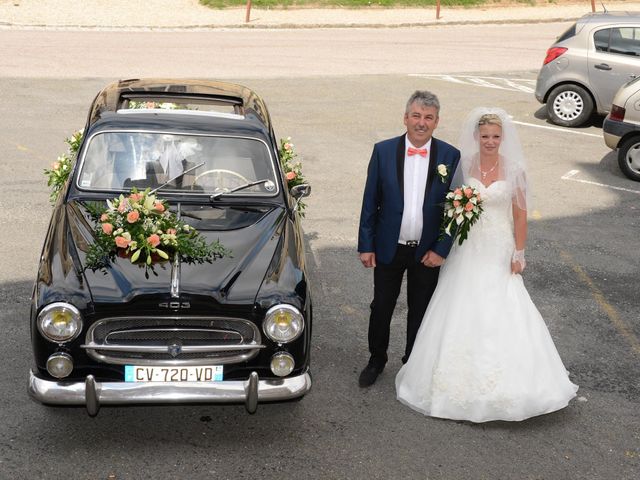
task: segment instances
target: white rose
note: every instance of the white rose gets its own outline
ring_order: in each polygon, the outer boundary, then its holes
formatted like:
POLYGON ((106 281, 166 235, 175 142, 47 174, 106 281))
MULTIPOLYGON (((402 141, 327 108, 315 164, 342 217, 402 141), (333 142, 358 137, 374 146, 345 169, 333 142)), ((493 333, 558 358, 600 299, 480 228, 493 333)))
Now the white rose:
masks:
POLYGON ((446 165, 442 164, 439 164, 437 168, 438 174, 443 177, 447 175, 447 169, 446 165))

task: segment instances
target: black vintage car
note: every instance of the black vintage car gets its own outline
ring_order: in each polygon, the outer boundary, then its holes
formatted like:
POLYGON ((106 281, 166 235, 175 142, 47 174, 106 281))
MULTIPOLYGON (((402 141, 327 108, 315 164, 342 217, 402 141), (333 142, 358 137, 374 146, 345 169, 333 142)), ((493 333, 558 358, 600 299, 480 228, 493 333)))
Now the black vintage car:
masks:
POLYGON ((298 209, 300 198, 310 193, 306 183, 289 189, 279 158, 278 145, 265 104, 252 90, 238 85, 211 81, 146 79, 114 82, 99 92, 91 106, 78 155, 71 174, 56 202, 42 252, 31 305, 31 335, 36 364, 30 374, 28 390, 32 398, 49 405, 85 405, 90 415, 96 415, 102 405, 182 403, 243 403, 252 414, 260 402, 283 401, 301 398, 311 387, 309 363, 312 309, 298 209), (90 268, 87 255, 96 239, 95 205, 106 208, 108 200, 148 188, 168 202, 170 210, 210 242, 219 241, 230 253, 211 262, 188 262, 178 256, 149 263, 115 255, 100 268, 90 268))

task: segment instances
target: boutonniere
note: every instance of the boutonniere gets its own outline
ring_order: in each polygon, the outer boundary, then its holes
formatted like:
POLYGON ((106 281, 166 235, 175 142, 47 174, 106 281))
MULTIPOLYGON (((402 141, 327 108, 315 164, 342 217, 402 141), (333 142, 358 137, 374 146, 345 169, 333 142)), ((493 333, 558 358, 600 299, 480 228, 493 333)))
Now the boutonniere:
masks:
POLYGON ((449 176, 449 170, 446 164, 439 164, 437 167, 437 173, 442 183, 446 183, 447 180, 449 176))

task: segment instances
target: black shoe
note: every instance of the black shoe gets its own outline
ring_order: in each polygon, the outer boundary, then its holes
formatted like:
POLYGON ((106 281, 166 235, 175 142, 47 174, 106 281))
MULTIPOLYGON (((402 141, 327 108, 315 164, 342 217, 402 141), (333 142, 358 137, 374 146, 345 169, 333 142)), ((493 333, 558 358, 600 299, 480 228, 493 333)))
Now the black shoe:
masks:
POLYGON ((408 355, 404 355, 401 360, 402 364, 406 364, 408 360, 408 355))
POLYGON ((371 386, 376 380, 380 373, 384 370, 384 366, 379 367, 369 364, 361 371, 359 378, 359 387, 363 388, 371 386))

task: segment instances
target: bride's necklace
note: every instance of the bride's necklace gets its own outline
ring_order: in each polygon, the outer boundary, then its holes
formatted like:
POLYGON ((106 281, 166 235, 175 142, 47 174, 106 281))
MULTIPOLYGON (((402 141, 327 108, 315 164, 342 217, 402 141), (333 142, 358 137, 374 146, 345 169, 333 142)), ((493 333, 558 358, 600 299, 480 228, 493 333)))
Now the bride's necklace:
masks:
POLYGON ((483 171, 481 166, 480 164, 479 168, 481 174, 482 180, 485 180, 488 174, 494 171, 498 165, 499 159, 497 159, 494 165, 489 170, 485 171, 483 171))

